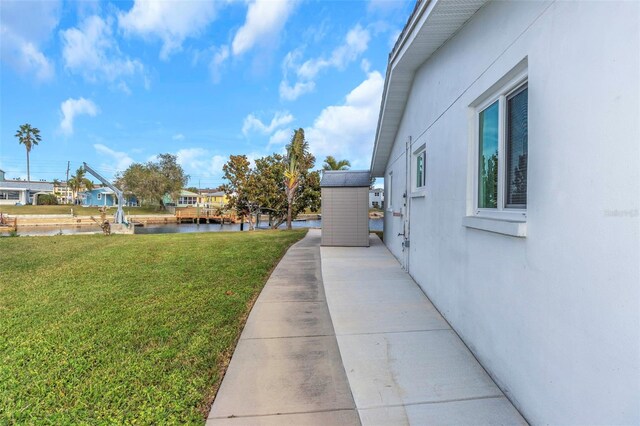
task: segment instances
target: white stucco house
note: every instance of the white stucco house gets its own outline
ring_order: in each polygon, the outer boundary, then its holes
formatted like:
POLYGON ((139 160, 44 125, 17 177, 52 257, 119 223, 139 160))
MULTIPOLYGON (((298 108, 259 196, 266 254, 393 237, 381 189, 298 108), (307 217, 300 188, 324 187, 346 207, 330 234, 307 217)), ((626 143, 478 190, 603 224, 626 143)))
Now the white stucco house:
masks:
POLYGON ((374 188, 369 190, 369 208, 383 208, 384 204, 384 188, 374 188))
POLYGON ((420 0, 390 55, 371 166, 372 176, 385 178, 385 243, 457 332, 526 419, 533 424, 640 424, 640 1, 581 2, 545 1, 420 0))

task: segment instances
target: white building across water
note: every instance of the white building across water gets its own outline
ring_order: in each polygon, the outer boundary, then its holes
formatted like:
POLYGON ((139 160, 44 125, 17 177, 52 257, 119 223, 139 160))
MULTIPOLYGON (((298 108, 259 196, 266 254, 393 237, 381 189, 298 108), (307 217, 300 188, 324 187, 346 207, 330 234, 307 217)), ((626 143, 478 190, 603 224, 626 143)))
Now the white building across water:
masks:
POLYGON ((0 169, 0 205, 13 205, 20 204, 24 205, 29 204, 36 204, 38 195, 45 194, 53 194, 54 190, 54 186, 53 183, 16 180, 5 180, 5 172, 0 169))
POLYGON ((449 322, 526 419, 533 424, 640 424, 640 1, 581 2, 539 1, 421 0, 416 7, 390 56, 371 167, 372 176, 385 178, 385 243, 449 322))

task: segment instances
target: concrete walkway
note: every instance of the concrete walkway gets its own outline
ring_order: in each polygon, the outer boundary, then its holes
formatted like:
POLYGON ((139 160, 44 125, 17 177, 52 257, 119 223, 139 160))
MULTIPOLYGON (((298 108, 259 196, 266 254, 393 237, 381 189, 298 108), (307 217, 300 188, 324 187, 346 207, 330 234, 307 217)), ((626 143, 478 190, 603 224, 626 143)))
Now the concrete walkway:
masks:
POLYGON ((270 278, 252 310, 208 418, 206 425, 319 425, 488 424, 527 424, 415 283, 377 237, 372 234, 369 248, 320 247, 320 230, 310 230, 306 237, 289 250, 270 278))
POLYGON ((313 232, 290 248, 271 276, 251 312, 207 420, 207 425, 357 425, 360 423, 339 352, 333 327, 327 306, 322 282, 320 260, 320 232, 313 232))
POLYGON ((419 288, 377 236, 371 234, 369 248, 321 247, 322 273, 328 305, 336 333, 340 352, 362 424, 367 425, 506 424, 527 424, 524 420, 419 288))

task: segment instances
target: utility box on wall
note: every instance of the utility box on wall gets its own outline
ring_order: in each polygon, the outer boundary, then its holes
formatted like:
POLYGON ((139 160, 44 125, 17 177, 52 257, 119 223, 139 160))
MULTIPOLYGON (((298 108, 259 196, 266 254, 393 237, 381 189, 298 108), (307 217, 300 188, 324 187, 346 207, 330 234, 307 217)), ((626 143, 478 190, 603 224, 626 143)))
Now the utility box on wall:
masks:
POLYGON ((369 247, 369 217, 368 212, 370 173, 366 171, 325 171, 320 182, 322 206, 322 234, 321 245, 326 246, 338 246, 369 247))

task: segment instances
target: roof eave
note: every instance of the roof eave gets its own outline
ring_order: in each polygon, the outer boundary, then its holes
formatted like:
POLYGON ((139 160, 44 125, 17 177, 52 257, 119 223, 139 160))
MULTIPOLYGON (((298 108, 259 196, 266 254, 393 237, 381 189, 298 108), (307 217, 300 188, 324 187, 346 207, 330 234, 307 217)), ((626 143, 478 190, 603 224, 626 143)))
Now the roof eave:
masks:
POLYGON ((398 128, 404 112, 416 70, 436 51, 458 32, 464 25, 488 0, 423 0, 418 2, 390 56, 386 75, 370 169, 372 177, 383 177, 398 128), (388 97, 390 89, 395 93, 393 98, 388 97))

